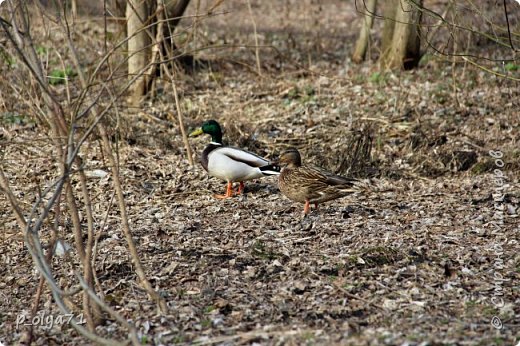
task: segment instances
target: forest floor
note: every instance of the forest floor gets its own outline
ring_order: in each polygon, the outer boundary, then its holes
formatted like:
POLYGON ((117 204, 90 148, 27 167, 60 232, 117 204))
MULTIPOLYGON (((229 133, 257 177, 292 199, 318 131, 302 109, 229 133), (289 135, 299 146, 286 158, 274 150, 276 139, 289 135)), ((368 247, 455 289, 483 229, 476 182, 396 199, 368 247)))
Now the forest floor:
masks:
MULTIPOLYGON (((105 301, 137 327, 143 344, 368 345, 516 345, 520 331, 520 255, 518 210, 520 202, 520 85, 471 66, 427 55, 415 71, 381 72, 373 60, 357 66, 348 61, 359 23, 352 3, 346 1, 263 4, 252 2, 261 45, 272 47, 259 50, 261 77, 257 73, 253 30, 246 3, 231 1, 222 8, 230 13, 215 16, 199 24, 198 39, 215 48, 201 51, 206 67, 185 74, 179 88, 186 125, 191 130, 209 118, 220 121, 226 141, 274 160, 289 145, 300 149, 304 161, 336 172, 374 180, 374 189, 362 195, 328 202, 303 218, 303 206, 280 195, 274 177, 248 182, 245 195, 219 201, 211 195, 224 192, 225 183, 207 175, 199 163, 190 166, 178 125, 171 122, 176 109, 170 85, 166 82, 155 99, 147 101, 141 109, 128 109, 123 116, 119 156, 130 224, 147 276, 168 302, 169 312, 161 315, 140 285, 130 262, 109 173, 97 140, 90 141, 81 152, 93 197, 97 236, 95 267, 105 301), (358 139, 371 145, 371 156, 354 167, 348 166, 358 139)), ((16 344, 24 336, 20 316, 28 314, 39 278, 6 199, 0 194, 0 345, 16 344)), ((1 121, 2 167, 26 213, 57 172, 49 163, 53 148, 49 137, 28 119, 4 117, 1 121)), ((67 325, 35 326, 36 345, 82 344, 86 341, 67 325)), ((56 255, 52 262, 56 277, 72 277, 77 266, 56 255)), ((127 338, 115 321, 107 320, 95 330, 102 336, 127 338)), ((47 289, 43 291, 40 313, 46 316, 59 314, 47 289)), ((202 136, 190 140, 196 161, 210 138, 202 136)), ((74 246, 68 219, 59 227, 64 241, 74 246)), ((85 21, 85 37, 100 30, 85 21)))

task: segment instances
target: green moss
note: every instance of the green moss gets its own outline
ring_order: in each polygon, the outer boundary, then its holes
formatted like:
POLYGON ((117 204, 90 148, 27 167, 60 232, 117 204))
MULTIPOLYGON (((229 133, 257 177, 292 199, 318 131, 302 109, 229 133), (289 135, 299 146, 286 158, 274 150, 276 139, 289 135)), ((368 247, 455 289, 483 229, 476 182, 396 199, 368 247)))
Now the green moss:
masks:
POLYGON ((252 245, 251 249, 252 255, 259 258, 270 260, 276 259, 276 258, 280 257, 279 254, 273 251, 267 247, 265 243, 259 240, 258 240, 252 245))
POLYGON ((465 302, 465 305, 466 309, 470 309, 471 310, 477 306, 479 304, 475 301, 473 300, 469 300, 465 302))
POLYGON ((42 55, 47 55, 45 54, 49 51, 48 50, 46 47, 38 45, 37 47, 36 45, 36 50, 37 54, 42 55))
POLYGON ((185 337, 181 335, 177 335, 179 336, 176 336, 170 341, 174 344, 184 344, 185 342, 185 337))
POLYGON ((306 344, 307 345, 313 345, 315 344, 314 337, 315 337, 313 332, 307 331, 303 333, 301 337, 302 337, 306 344))
POLYGON ((432 54, 423 54, 420 60, 419 61, 419 66, 423 66, 427 65, 430 61, 434 60, 435 56, 432 54))
POLYGON ((490 306, 486 306, 482 308, 482 314, 486 317, 491 317, 495 316, 499 314, 499 310, 496 308, 490 306))
POLYGON ((516 71, 520 69, 520 65, 518 65, 512 62, 508 62, 510 63, 505 64, 504 68, 508 71, 516 71))
POLYGON ((9 53, 0 46, 0 60, 6 64, 10 67, 14 67, 16 65, 16 61, 14 57, 9 54, 9 53))
POLYGON ((211 327, 212 323, 213 322, 209 319, 205 319, 201 321, 201 326, 206 329, 211 327))
POLYGON ((296 101, 302 104, 317 103, 315 89, 310 84, 301 89, 296 86, 290 89, 287 93, 284 98, 284 104, 287 105, 292 103, 290 102, 296 101))
POLYGON ((0 123, 3 123, 9 125, 19 125, 34 124, 34 120, 33 122, 27 115, 18 113, 10 112, 3 112, 5 113, 0 113, 0 123))
POLYGON ((64 84, 67 78, 76 76, 77 74, 72 68, 68 67, 64 69, 56 69, 52 70, 48 78, 49 82, 49 84, 54 85, 64 84))
POLYGON ((478 162, 474 165, 473 166, 470 171, 472 174, 479 175, 485 172, 488 172, 493 170, 494 168, 494 164, 492 160, 485 159, 485 160, 478 162))
POLYGON ((386 76, 384 73, 378 72, 374 72, 368 77, 368 81, 372 83, 381 84, 385 82, 386 80, 386 76))
POLYGON ((206 314, 210 313, 215 310, 215 307, 213 305, 209 305, 205 307, 204 310, 204 314, 206 314))
POLYGON ((379 246, 379 247, 368 248, 364 253, 362 257, 365 262, 370 265, 383 265, 395 262, 401 259, 402 255, 395 249, 388 247, 379 246))

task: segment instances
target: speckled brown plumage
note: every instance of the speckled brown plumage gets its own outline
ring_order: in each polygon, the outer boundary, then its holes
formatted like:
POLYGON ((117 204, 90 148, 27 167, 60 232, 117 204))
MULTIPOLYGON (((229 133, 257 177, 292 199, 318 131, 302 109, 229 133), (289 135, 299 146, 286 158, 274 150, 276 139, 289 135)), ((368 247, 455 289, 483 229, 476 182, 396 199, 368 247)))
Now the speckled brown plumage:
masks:
POLYGON ((304 211, 306 215, 309 211, 309 204, 314 203, 316 207, 320 203, 328 201, 342 197, 357 191, 355 184, 358 180, 337 175, 317 167, 302 165, 301 161, 301 157, 297 149, 292 148, 283 152, 279 160, 279 164, 283 167, 278 182, 279 188, 282 193, 291 200, 305 204, 304 211))

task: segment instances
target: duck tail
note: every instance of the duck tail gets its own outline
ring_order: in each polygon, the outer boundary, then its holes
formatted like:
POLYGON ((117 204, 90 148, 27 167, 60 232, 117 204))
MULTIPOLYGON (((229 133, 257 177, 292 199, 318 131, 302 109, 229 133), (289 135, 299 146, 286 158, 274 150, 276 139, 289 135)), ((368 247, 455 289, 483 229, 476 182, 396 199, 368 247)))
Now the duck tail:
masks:
POLYGON ((270 164, 260 167, 259 168, 263 175, 279 175, 281 170, 280 166, 279 166, 275 164, 270 164))
POLYGON ((376 182, 372 179, 368 178, 370 179, 360 179, 355 181, 352 186, 356 191, 357 192, 361 193, 362 192, 373 192, 378 190, 376 182))

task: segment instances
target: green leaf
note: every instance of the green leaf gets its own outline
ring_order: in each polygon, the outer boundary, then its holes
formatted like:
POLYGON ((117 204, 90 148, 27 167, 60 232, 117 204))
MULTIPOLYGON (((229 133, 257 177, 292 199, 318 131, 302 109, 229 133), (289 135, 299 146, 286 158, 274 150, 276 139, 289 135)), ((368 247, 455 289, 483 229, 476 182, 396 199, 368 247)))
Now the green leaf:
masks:
POLYGON ((37 54, 41 55, 45 55, 47 52, 47 48, 43 46, 37 46, 36 49, 37 54))
POLYGON ((0 60, 1 60, 6 63, 9 67, 13 67, 16 63, 16 61, 14 57, 12 56, 6 51, 1 47, 0 48, 0 60))
POLYGON ((52 85, 56 85, 65 83, 66 78, 75 76, 77 74, 76 73, 72 68, 68 67, 65 70, 61 69, 56 69, 52 71, 51 72, 49 76, 49 83, 52 85))
POLYGON ((21 125, 33 123, 26 115, 17 113, 9 112, 3 112, 5 113, 0 113, 0 122, 3 123, 11 125, 21 125))
POLYGON ((384 77, 385 77, 382 73, 378 72, 373 72, 368 79, 371 82, 376 83, 380 83, 384 81, 384 77))

